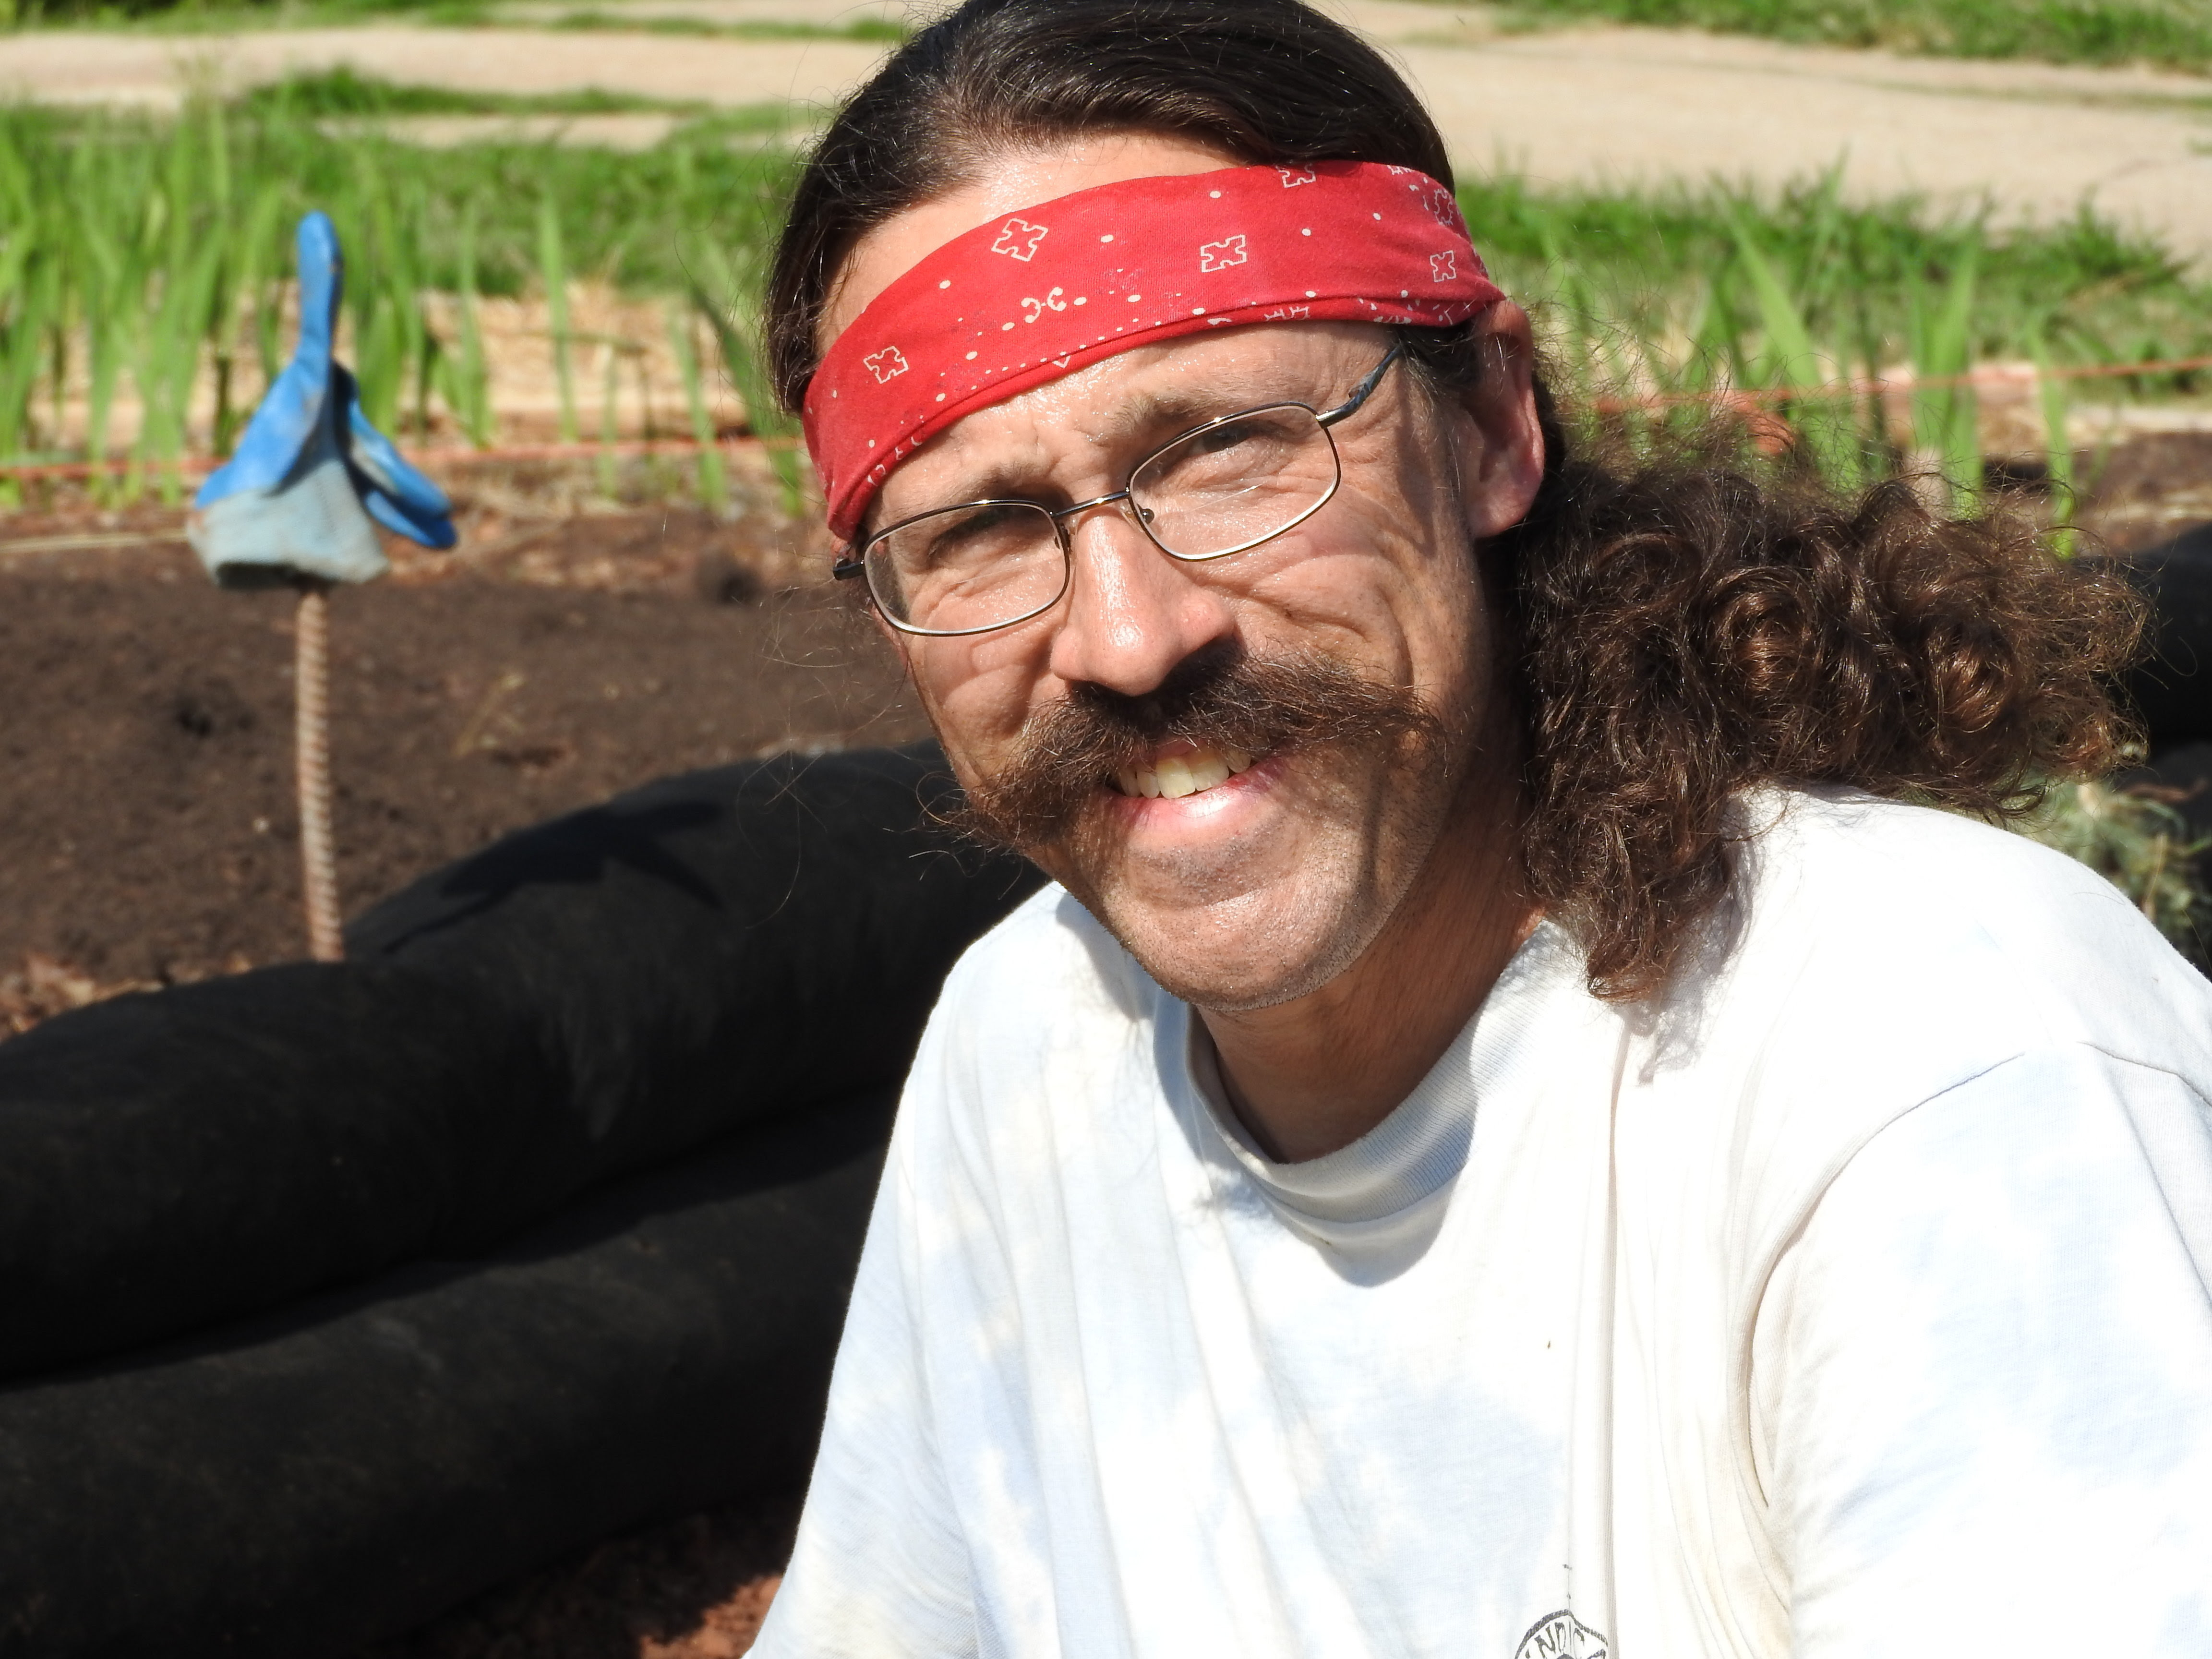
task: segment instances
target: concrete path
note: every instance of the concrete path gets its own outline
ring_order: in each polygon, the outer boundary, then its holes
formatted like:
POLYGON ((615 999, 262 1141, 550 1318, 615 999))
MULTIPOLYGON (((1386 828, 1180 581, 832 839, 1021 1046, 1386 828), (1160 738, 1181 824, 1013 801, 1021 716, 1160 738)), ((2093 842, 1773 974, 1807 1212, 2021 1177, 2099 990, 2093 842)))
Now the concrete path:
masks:
POLYGON ((68 102, 173 107, 194 87, 233 92, 285 76, 348 64, 364 74, 404 83, 428 84, 468 91, 535 94, 592 88, 732 106, 773 102, 833 102, 880 61, 881 47, 838 40, 769 41, 702 39, 650 33, 509 29, 465 30, 393 25, 194 34, 38 31, 0 36, 0 94, 68 102))
POLYGON ((2212 264, 2212 80, 2142 71, 1920 59, 1683 33, 1609 29, 1474 40, 1461 47, 1407 44, 1397 48, 1464 167, 1506 164, 1541 180, 1583 182, 1719 177, 1776 185, 1841 164, 1848 193, 1861 200, 1916 191, 1948 204, 1992 198, 2003 218, 2048 221, 2069 216, 2085 199, 2117 221, 2160 233, 2179 252, 2212 264))
MULTIPOLYGON (((1842 162, 1848 191, 1860 199, 1918 191, 1945 204, 1990 198, 2006 218, 2057 219, 2087 199, 2121 222, 2157 232, 2180 252, 2212 265, 2212 79, 2166 73, 1922 59, 1672 32, 1615 29, 1500 35, 1480 7, 1400 0, 1332 0, 1341 14, 1390 47, 1428 97, 1462 167, 1508 166, 1557 183, 1724 178, 1775 186, 1842 162)), ((786 100, 826 106, 879 62, 882 47, 856 40, 739 39, 518 27, 468 31, 399 26, 260 31, 224 35, 40 32, 0 36, 0 90, 50 100, 170 106, 194 83, 234 89, 296 71, 348 64, 369 75, 477 91, 547 92, 587 87, 731 106, 786 100)), ((836 27, 859 17, 900 15, 897 0, 599 0, 599 11, 725 24, 788 20, 836 27)), ((551 22, 573 9, 556 0, 520 0, 510 14, 517 24, 551 22)))

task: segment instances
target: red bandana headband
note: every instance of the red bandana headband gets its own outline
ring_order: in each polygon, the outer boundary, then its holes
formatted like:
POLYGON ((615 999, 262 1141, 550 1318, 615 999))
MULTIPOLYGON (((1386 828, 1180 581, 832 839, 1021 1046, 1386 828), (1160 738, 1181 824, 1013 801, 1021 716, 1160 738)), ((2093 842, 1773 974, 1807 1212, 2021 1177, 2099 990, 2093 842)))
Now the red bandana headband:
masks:
POLYGON ((1123 181, 1073 193, 994 221, 941 246, 883 291, 833 344, 806 391, 803 423, 835 534, 849 541, 890 470, 963 416, 1127 349, 1220 326, 1286 320, 1350 320, 1445 327, 1480 313, 1502 297, 1474 251, 1450 191, 1413 168, 1327 161, 1307 167, 1257 167, 1123 181))

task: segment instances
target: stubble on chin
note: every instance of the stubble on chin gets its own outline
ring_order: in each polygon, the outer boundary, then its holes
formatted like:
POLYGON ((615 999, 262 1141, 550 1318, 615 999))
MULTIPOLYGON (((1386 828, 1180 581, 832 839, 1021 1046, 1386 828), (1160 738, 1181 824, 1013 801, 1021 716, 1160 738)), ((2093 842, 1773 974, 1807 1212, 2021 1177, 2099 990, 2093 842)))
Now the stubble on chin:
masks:
POLYGON ((1328 750, 1304 753, 1287 791, 1298 835, 1262 879, 1236 881, 1235 890, 1206 895, 1196 881, 1184 886, 1195 904, 1148 902, 1160 890, 1142 895, 1121 878, 1127 866, 1095 865, 1106 877, 1077 896, 1171 995, 1213 1012, 1235 1013, 1290 1002, 1317 991, 1352 966, 1388 926, 1432 854, 1449 816, 1456 774, 1439 731, 1407 734, 1388 755, 1328 750))
POLYGON ((1351 964, 1380 932, 1437 840, 1460 771, 1446 726, 1411 689, 1370 682, 1329 658, 1307 654, 1220 664, 1144 701, 1079 694, 1034 716, 1015 746, 1013 760, 971 792, 961 823, 975 837, 1022 852, 1062 884, 1172 995, 1224 1012, 1280 1004, 1316 989, 1351 964), (1280 814, 1252 848, 1137 853, 1109 778, 1171 739, 1242 749, 1279 763, 1266 787, 1279 797, 1280 814))

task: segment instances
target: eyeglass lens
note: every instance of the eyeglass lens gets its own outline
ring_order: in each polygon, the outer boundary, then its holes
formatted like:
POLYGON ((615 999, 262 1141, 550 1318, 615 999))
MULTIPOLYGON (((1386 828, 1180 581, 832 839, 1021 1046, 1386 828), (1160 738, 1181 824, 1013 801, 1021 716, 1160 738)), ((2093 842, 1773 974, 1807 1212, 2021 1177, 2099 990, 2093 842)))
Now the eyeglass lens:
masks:
POLYGON ((865 556, 871 593, 890 621, 927 633, 963 633, 1000 626, 1040 611, 1056 600, 1066 584, 1066 565, 1054 521, 1045 507, 1024 502, 991 501, 954 507, 901 526, 870 544, 865 556))
MULTIPOLYGON (((1138 524, 1162 550, 1181 560, 1200 561, 1244 550, 1294 527, 1330 498, 1340 477, 1334 444, 1313 410, 1299 404, 1249 410, 1188 434, 1146 459, 1131 477, 1127 494, 1138 524)), ((1023 501, 986 501, 950 507, 898 526, 872 541, 864 556, 871 591, 890 621, 915 631, 949 634, 981 631, 1024 619, 1054 605, 1066 586, 1067 560, 1058 525, 1048 509, 1023 501)))

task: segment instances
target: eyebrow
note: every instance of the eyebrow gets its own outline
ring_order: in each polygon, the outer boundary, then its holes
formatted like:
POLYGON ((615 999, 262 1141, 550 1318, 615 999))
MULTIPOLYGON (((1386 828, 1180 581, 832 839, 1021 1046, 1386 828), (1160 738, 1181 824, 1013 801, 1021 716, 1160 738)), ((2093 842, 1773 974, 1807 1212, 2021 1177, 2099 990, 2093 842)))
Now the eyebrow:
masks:
POLYGON ((1161 441, 1237 409, 1251 406, 1216 393, 1201 397, 1187 391, 1140 393, 1111 412, 1099 428, 1085 434, 1096 445, 1102 447, 1122 443, 1138 436, 1158 437, 1161 441))
MULTIPOLYGON (((1118 406, 1083 434, 1095 448, 1120 448, 1140 440, 1157 445, 1241 408, 1263 406, 1234 400, 1219 394, 1173 391, 1140 393, 1118 406)), ((999 464, 964 476, 937 507, 917 508, 925 513, 975 501, 998 499, 1030 499, 1036 494, 1037 477, 1027 470, 999 464)), ((881 526, 871 522, 861 531, 863 538, 881 526)))

